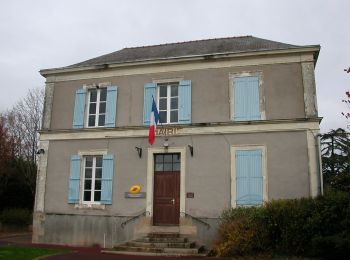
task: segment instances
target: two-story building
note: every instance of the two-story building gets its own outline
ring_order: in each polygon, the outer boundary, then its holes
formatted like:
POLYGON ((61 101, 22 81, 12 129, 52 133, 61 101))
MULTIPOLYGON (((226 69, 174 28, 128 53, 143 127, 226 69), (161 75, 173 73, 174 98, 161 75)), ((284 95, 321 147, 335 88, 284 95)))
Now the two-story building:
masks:
POLYGON ((41 70, 41 75, 46 78, 46 92, 40 144, 39 166, 33 228, 33 241, 43 243, 114 246, 151 232, 168 231, 192 236, 208 246, 214 238, 219 216, 224 209, 248 205, 259 205, 274 199, 318 196, 322 191, 318 137, 320 120, 317 111, 314 69, 321 46, 297 46, 248 36, 128 48, 66 67, 41 70), (148 144, 148 134, 153 96, 161 116, 154 145, 148 144), (142 190, 138 193, 130 193, 129 188, 137 184, 142 190))

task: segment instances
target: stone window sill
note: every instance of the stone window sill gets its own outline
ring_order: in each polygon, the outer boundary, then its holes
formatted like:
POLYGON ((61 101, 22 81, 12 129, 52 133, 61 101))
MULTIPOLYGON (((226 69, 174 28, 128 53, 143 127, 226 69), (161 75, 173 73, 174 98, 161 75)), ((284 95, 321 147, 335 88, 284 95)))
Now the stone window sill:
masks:
POLYGON ((75 204, 74 208, 79 209, 88 209, 101 210, 105 210, 105 205, 101 204, 75 204))

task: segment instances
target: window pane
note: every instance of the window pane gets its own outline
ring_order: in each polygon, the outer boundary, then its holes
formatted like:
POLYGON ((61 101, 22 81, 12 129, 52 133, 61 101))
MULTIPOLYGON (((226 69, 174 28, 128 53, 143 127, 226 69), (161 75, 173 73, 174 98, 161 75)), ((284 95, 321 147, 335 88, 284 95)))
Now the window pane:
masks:
POLYGON ((159 116, 160 118, 159 119, 160 123, 166 123, 167 121, 167 112, 165 111, 161 111, 160 113, 159 111, 159 116))
POLYGON ((91 190, 91 180, 85 180, 84 187, 85 190, 91 190))
POLYGON ((158 163, 162 163, 163 161, 163 155, 155 155, 155 162, 158 163))
POLYGON ((169 163, 170 162, 171 164, 172 160, 172 154, 166 154, 168 155, 164 155, 164 163, 168 162, 169 163))
POLYGON ((170 118, 170 122, 178 122, 178 111, 176 110, 172 111, 171 110, 170 118))
POLYGON ((89 112, 89 114, 96 114, 96 103, 90 103, 89 112))
POLYGON ((96 168, 95 174, 95 178, 99 179, 102 178, 102 168, 96 168))
POLYGON ((106 90, 106 88, 102 88, 100 91, 100 101, 106 101, 107 88, 106 90))
POLYGON ((173 166, 173 171, 180 171, 180 163, 174 163, 173 166))
POLYGON ((95 115, 90 115, 89 118, 88 126, 95 126, 95 115))
POLYGON ((102 167, 102 161, 103 157, 101 156, 96 156, 96 167, 102 167))
POLYGON ((176 163, 176 162, 180 162, 180 154, 174 154, 173 157, 173 162, 176 163))
POLYGON ((167 110, 167 99, 165 98, 160 98, 159 103, 159 110, 167 110))
POLYGON ((92 178, 92 169, 90 168, 86 168, 85 171, 85 178, 92 178))
POLYGON ((106 109, 106 104, 107 103, 104 102, 100 103, 99 112, 101 114, 105 113, 106 109))
POLYGON ((98 126, 104 126, 105 124, 105 115, 100 115, 99 118, 98 126))
POLYGON ((172 86, 171 89, 171 96, 173 96, 171 97, 178 96, 178 86, 172 86))
POLYGON ((97 92, 94 88, 94 90, 90 90, 90 102, 96 102, 97 96, 97 92))
POLYGON ((91 191, 84 191, 84 201, 91 201, 91 191))
POLYGON ((95 190, 101 190, 101 180, 96 180, 95 183, 95 190))
POLYGON ((171 98, 171 109, 178 109, 178 98, 177 97, 175 98, 171 98))
POLYGON ((159 88, 159 96, 162 97, 167 97, 167 86, 165 85, 161 86, 159 88))
POLYGON ((172 171, 172 163, 165 163, 164 166, 164 171, 172 171))
POLYGON ((161 163, 157 163, 155 166, 155 171, 163 171, 163 164, 161 163))
POLYGON ((85 166, 88 167, 92 167, 93 157, 91 156, 86 156, 85 159, 85 166))
POLYGON ((95 191, 94 194, 94 201, 97 202, 101 200, 101 191, 95 191))

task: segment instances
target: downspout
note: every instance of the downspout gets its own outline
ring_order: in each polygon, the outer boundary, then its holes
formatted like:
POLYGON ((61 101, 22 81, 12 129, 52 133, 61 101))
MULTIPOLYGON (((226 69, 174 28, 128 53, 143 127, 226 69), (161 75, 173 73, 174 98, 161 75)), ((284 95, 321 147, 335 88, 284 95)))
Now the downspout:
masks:
POLYGON ((322 136, 320 133, 315 136, 315 144, 317 153, 318 167, 319 174, 318 175, 318 195, 322 195, 324 194, 323 189, 323 183, 322 166, 321 148, 320 143, 320 137, 322 136))

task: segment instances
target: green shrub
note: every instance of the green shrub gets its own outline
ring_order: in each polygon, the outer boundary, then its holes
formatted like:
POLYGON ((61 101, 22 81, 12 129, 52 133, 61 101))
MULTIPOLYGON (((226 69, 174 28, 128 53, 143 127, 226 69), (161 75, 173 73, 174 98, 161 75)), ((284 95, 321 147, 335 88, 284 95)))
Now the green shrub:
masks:
POLYGON ((22 227, 31 224, 32 220, 32 213, 31 211, 27 209, 14 208, 12 209, 6 209, 1 212, 0 217, 0 222, 4 225, 13 226, 17 226, 22 227))
POLYGON ((339 256, 350 254, 350 193, 335 192, 313 199, 309 198, 271 201, 260 207, 242 207, 234 209, 225 210, 222 214, 218 235, 218 239, 214 245, 214 251, 221 256, 233 256, 252 255, 268 253, 284 255, 313 256, 339 256))
POLYGON ((259 254, 260 252, 264 252, 269 246, 269 239, 267 230, 264 224, 266 222, 265 217, 266 219, 265 213, 261 207, 252 207, 248 208, 243 208, 231 209, 224 211, 221 218, 222 222, 218 231, 220 239, 215 242, 214 250, 218 256, 238 256, 259 254))

